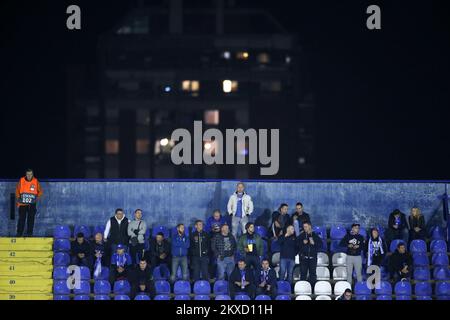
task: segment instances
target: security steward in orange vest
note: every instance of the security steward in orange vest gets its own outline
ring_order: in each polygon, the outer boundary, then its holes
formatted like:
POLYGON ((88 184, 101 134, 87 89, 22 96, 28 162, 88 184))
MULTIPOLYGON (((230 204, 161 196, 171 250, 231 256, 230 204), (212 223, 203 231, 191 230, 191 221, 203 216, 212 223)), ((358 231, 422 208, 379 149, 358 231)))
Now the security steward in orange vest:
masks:
POLYGON ((27 227, 26 236, 32 236, 33 232, 35 218, 36 212, 36 204, 38 199, 42 194, 42 189, 38 181, 34 176, 32 169, 28 169, 25 176, 20 179, 16 187, 16 197, 17 205, 19 213, 19 219, 17 227, 17 237, 22 237, 25 225, 25 221, 27 221, 27 227))

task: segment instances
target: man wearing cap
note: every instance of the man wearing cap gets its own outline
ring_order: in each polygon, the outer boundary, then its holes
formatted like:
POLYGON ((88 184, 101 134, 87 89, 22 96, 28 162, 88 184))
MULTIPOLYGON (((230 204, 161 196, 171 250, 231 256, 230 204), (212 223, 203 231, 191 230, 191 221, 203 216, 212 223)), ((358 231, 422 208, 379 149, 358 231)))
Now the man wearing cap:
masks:
POLYGON ((116 253, 113 254, 111 258, 110 277, 110 282, 112 286, 116 280, 128 280, 130 267, 132 264, 131 258, 129 254, 125 252, 125 246, 122 244, 118 244, 116 247, 116 253))
POLYGON ((341 241, 339 245, 347 248, 347 256, 346 260, 347 268, 347 281, 352 285, 353 275, 353 269, 355 269, 357 277, 357 281, 360 282, 362 281, 362 258, 361 253, 365 245, 365 241, 363 237, 359 234, 359 230, 360 226, 357 222, 352 225, 351 231, 347 233, 341 241))

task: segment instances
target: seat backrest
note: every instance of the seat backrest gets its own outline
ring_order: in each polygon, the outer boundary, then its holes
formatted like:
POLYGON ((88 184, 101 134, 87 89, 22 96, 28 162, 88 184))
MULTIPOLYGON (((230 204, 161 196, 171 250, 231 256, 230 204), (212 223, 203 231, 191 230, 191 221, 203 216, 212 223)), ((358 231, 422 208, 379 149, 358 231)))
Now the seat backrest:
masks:
POLYGON ((414 266, 427 266, 429 265, 429 261, 426 253, 424 252, 415 252, 417 253, 413 253, 413 262, 414 266))
POLYGON ((449 259, 447 253, 434 253, 432 257, 432 264, 436 266, 448 266, 449 264, 449 259))
POLYGON ((114 283, 114 287, 113 290, 115 294, 129 294, 131 289, 130 287, 130 283, 126 280, 119 280, 114 283))
POLYGON ((337 225, 339 226, 335 226, 331 227, 330 232, 330 238, 333 240, 340 240, 346 235, 347 231, 345 227, 341 225, 337 225))
POLYGON ((70 262, 70 258, 67 252, 58 252, 56 253, 55 253, 53 258, 54 266, 68 266, 70 262))
POLYGON ((169 231, 167 227, 160 225, 158 225, 152 228, 152 237, 156 237, 156 235, 160 232, 162 232, 164 234, 164 238, 169 238, 169 231))
POLYGON ((86 280, 81 280, 80 283, 80 288, 75 288, 74 291, 75 294, 90 294, 91 289, 90 286, 90 282, 86 280))
POLYGON ((436 295, 446 295, 444 296, 450 295, 450 283, 446 282, 437 282, 436 284, 435 291, 436 295))
POLYGON ((291 292, 291 286, 289 282, 288 281, 284 281, 280 280, 281 281, 277 281, 277 288, 278 294, 282 295, 285 294, 290 294, 291 292))
POLYGON ((425 281, 423 282, 416 282, 414 290, 416 296, 430 296, 432 293, 432 288, 430 283, 425 281))
POLYGON ((57 280, 59 281, 55 281, 53 285, 53 290, 54 294, 61 295, 66 295, 70 294, 70 290, 67 285, 66 280, 57 280))
POLYGON ((422 267, 418 267, 414 269, 413 274, 415 280, 429 280, 430 278, 430 270, 427 268, 422 267))
POLYGON ((174 283, 174 294, 176 295, 189 294, 191 293, 191 289, 189 281, 183 280, 179 280, 174 283))
POLYGON ((437 252, 446 253, 447 251, 447 246, 445 241, 443 240, 432 240, 430 245, 430 249, 432 253, 439 253, 437 252))
POLYGON ((347 268, 343 266, 338 266, 333 269, 333 279, 338 279, 336 280, 342 279, 346 279, 347 277, 347 268))
POLYGON ((300 295, 296 297, 295 300, 312 300, 312 298, 308 295, 300 295))
POLYGON ((367 285, 366 281, 360 281, 362 282, 358 282, 355 284, 355 288, 354 290, 356 295, 369 295, 372 293, 372 289, 370 289, 367 285))
POLYGON ((448 266, 436 266, 433 270, 433 278, 436 280, 447 280, 450 278, 449 274, 449 270, 448 266))
POLYGON ((411 295, 412 290, 411 285, 409 281, 399 281, 395 284, 394 291, 396 295, 411 295))
POLYGON ((69 239, 71 235, 71 232, 69 226, 65 225, 57 225, 59 226, 55 226, 53 231, 53 235, 55 239, 69 239))
POLYGON ((333 266, 346 266, 346 261, 347 257, 346 253, 342 252, 336 252, 338 253, 334 253, 332 257, 332 262, 333 266))
POLYGON ((158 280, 154 282, 155 286, 155 290, 156 294, 160 295, 165 294, 170 294, 170 285, 168 281, 164 280, 158 280))
POLYGON ((73 237, 76 237, 77 234, 81 232, 84 236, 86 240, 87 239, 90 238, 92 234, 91 231, 90 227, 85 225, 75 225, 74 228, 73 237))
POLYGON ((317 255, 317 265, 320 266, 328 266, 329 264, 329 258, 327 253, 322 252, 318 252, 317 255))
POLYGON ((416 240, 411 241, 410 246, 410 252, 412 253, 425 252, 427 251, 427 247, 425 241, 420 239, 416 239, 416 240))
POLYGON ((330 272, 328 268, 326 267, 317 267, 316 269, 317 279, 330 279, 330 272))
POLYGON ((204 280, 199 280, 194 283, 194 288, 193 290, 195 295, 209 295, 211 292, 211 287, 209 282, 204 280))
POLYGON ((97 294, 109 294, 111 291, 111 286, 109 281, 105 280, 96 280, 94 284, 94 293, 97 294))
POLYGON ((391 282, 385 281, 381 281, 380 283, 380 287, 379 289, 375 288, 375 293, 378 295, 392 295, 392 287, 390 283, 391 282))
POLYGON ((307 281, 299 281, 295 283, 294 289, 294 293, 297 295, 311 295, 312 293, 312 289, 311 284, 307 281))
POLYGON ((351 284, 346 281, 339 281, 335 283, 334 290, 334 295, 342 295, 345 291, 347 289, 351 289, 351 284))
POLYGON ((256 226, 255 225, 255 229, 256 235, 257 233, 260 237, 265 238, 267 237, 267 229, 263 226, 258 226, 260 225, 256 226))
POLYGON ((216 280, 214 284, 213 290, 214 294, 219 295, 227 295, 229 290, 228 287, 228 281, 224 280, 216 280))
POLYGON ((325 281, 318 281, 315 283, 314 290, 314 294, 319 295, 330 295, 332 294, 332 290, 331 285, 329 282, 325 281))
POLYGON ((330 296, 326 295, 320 295, 316 296, 315 300, 332 300, 330 296))
POLYGON ((53 274, 53 279, 56 280, 65 280, 67 279, 69 275, 67 273, 67 267, 63 266, 57 266, 59 267, 54 267, 53 274))

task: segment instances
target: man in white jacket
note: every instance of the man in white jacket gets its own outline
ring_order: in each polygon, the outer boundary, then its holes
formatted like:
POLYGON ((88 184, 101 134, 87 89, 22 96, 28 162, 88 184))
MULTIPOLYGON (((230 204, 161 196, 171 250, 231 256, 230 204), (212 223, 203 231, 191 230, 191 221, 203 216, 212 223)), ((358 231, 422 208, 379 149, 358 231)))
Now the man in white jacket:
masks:
POLYGON ((239 182, 237 185, 236 190, 230 197, 228 202, 227 209, 228 214, 231 216, 232 232, 233 236, 236 238, 238 234, 239 228, 241 231, 241 233, 245 233, 245 226, 249 220, 249 216, 253 213, 253 203, 251 198, 248 194, 244 192, 245 187, 243 183, 239 182))

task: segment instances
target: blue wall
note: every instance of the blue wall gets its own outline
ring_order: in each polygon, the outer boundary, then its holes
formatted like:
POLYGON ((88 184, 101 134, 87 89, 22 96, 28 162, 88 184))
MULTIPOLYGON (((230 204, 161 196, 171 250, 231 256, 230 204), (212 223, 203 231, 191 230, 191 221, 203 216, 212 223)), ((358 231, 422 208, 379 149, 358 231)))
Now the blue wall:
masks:
MULTIPOLYGON (((36 223, 35 235, 50 235, 53 227, 58 224, 82 224, 93 225, 104 224, 118 206, 124 208, 127 216, 132 218, 132 212, 137 208, 143 209, 145 219, 150 225, 161 224, 173 226, 179 222, 192 223, 196 218, 205 219, 216 207, 225 212, 228 198, 235 188, 236 181, 198 181, 194 182, 180 181, 91 181, 41 181, 44 193, 38 208, 38 217, 36 223)), ((335 224, 350 225, 354 220, 365 226, 381 224, 385 225, 389 213, 397 207, 407 214, 412 206, 419 206, 428 220, 433 217, 439 224, 442 216, 442 202, 439 197, 445 193, 446 183, 390 182, 294 182, 248 181, 247 192, 252 196, 255 206, 254 218, 261 223, 265 223, 274 209, 282 202, 287 202, 292 212, 297 201, 303 202, 306 211, 312 215, 313 224, 329 226, 335 224)), ((16 221, 9 219, 10 203, 10 195, 15 189, 15 181, 2 181, 0 185, 0 215, 6 223, 0 223, 0 235, 14 235, 16 221)))

